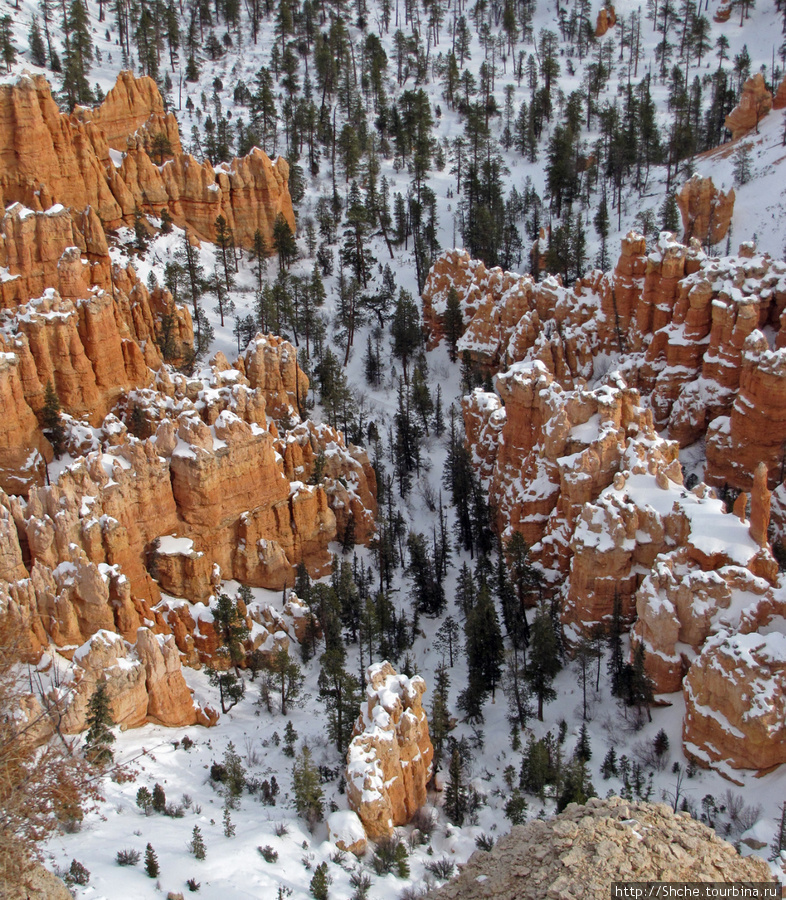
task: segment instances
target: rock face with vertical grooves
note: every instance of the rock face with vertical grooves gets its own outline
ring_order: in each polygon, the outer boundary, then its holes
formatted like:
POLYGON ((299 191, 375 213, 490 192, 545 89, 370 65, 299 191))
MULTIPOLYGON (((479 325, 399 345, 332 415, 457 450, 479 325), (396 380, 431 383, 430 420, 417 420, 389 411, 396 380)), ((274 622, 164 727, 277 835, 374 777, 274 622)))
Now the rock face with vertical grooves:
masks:
POLYGON ((572 804, 563 813, 548 821, 533 821, 524 826, 516 826, 489 852, 475 852, 456 879, 427 895, 428 900, 596 900, 608 900, 614 882, 655 881, 693 882, 698 881, 739 882, 772 881, 767 864, 759 858, 742 858, 732 845, 720 839, 712 830, 683 813, 676 814, 665 804, 633 803, 614 797, 605 800, 591 799, 584 807, 572 804))

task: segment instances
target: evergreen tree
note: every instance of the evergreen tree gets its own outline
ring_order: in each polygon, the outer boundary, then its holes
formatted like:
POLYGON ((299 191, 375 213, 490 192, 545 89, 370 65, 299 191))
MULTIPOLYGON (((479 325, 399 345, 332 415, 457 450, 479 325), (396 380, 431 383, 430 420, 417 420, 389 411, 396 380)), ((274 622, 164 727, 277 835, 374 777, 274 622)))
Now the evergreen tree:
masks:
POLYGON ((448 771, 448 781, 445 788, 444 810, 451 822, 458 826, 463 825, 468 811, 468 792, 465 780, 463 764, 460 751, 457 746, 453 750, 448 771))
POLYGON ((611 693, 615 696, 620 696, 622 684, 622 674, 624 663, 622 640, 621 602, 618 592, 615 591, 611 621, 608 635, 609 657, 607 665, 609 674, 611 678, 611 693))
POLYGON ((28 40, 31 58, 34 64, 41 67, 45 67, 47 63, 46 47, 42 36, 40 30, 37 17, 33 16, 29 33, 28 34, 28 40))
POLYGON ((601 768, 601 774, 604 780, 608 780, 612 776, 616 777, 618 773, 616 750, 612 745, 604 758, 601 768))
POLYGON ((276 684, 281 700, 281 715, 287 715, 290 706, 295 704, 302 690, 305 678, 298 663, 290 657, 288 651, 282 648, 273 654, 266 666, 276 684))
POLYGON ((747 184, 751 180, 752 174, 752 158, 751 145, 748 143, 738 145, 733 156, 733 173, 736 184, 740 186, 747 184))
POLYGON ((593 221, 594 226, 597 233, 601 240, 601 248, 599 254, 597 263, 600 268, 605 272, 609 266, 609 262, 607 250, 607 241, 609 233, 610 225, 606 195, 604 191, 593 221))
POLYGON ((319 677, 319 695, 324 699, 328 714, 328 731, 339 753, 344 753, 350 741, 352 730, 360 708, 360 684, 357 678, 345 670, 345 654, 342 646, 327 651, 321 658, 321 669, 319 677))
POLYGON ((311 757, 311 752, 308 746, 304 745, 293 766, 293 789, 295 800, 295 806, 298 814, 306 819, 312 829, 323 817, 323 794, 320 782, 319 772, 311 757))
POLYGON ((287 271, 297 255, 297 247, 294 235, 288 223, 282 213, 278 213, 274 224, 272 240, 273 242, 273 247, 278 254, 279 260, 279 271, 283 273, 287 271))
POLYGON ((559 644, 552 617, 546 605, 542 602, 532 624, 530 648, 526 677, 538 701, 538 719, 543 722, 543 704, 556 698, 556 693, 551 685, 561 666, 559 655, 559 644))
POLYGON ((106 691, 106 682, 102 680, 97 685, 88 703, 87 720, 88 729, 85 738, 85 756, 92 763, 102 766, 112 762, 114 757, 111 745, 116 739, 111 729, 114 724, 109 701, 106 691))
POLYGON ((50 379, 47 383, 45 391, 44 404, 41 414, 43 430, 51 444, 56 458, 60 458, 65 448, 66 434, 61 415, 61 408, 59 398, 50 379))
POLYGON ((782 850, 786 850, 786 801, 781 806, 781 812, 778 825, 776 827, 775 833, 771 847, 771 852, 769 858, 772 861, 779 861, 782 850))
POLYGON ((237 829, 231 819, 230 810, 228 806, 225 806, 223 812, 223 828, 224 836, 228 838, 234 837, 237 829))
POLYGON ((11 66, 16 62, 17 49, 14 42, 11 16, 5 15, 0 18, 0 56, 5 64, 7 73, 11 71, 11 66))
POLYGON ((285 727, 284 738, 284 745, 283 749, 284 755, 290 758, 294 758, 295 754, 295 746, 298 736, 297 732, 290 719, 285 727))
POLYGON ((63 90, 68 107, 72 110, 78 104, 90 104, 94 100, 88 79, 93 56, 93 47, 87 11, 81 0, 72 0, 64 15, 64 32, 66 36, 63 66, 63 90))
POLYGON ((245 619, 239 609, 237 601, 232 599, 226 593, 220 592, 215 607, 211 607, 214 629, 220 645, 216 653, 228 661, 235 668, 235 674, 239 676, 239 664, 244 658, 243 642, 248 638, 249 629, 245 619))
POLYGON ((463 332, 463 319, 459 297, 455 287, 451 286, 449 290, 446 305, 446 309, 443 315, 443 333, 448 346, 449 355, 452 362, 457 361, 457 343, 463 332))
POLYGON ((429 719, 429 728, 430 736, 434 750, 433 766, 436 773, 442 767, 442 758, 450 726, 450 713, 448 703, 449 675, 444 663, 436 669, 432 702, 429 719))
POLYGON ((309 889, 312 896, 317 900, 328 900, 329 892, 330 877, 328 873, 328 867, 326 862, 323 862, 316 867, 314 875, 311 879, 309 889))
POLYGON ((669 191, 660 209, 661 229, 670 232, 676 233, 679 227, 680 222, 679 211, 674 194, 669 191))
POLYGON ((447 651, 448 664, 452 669, 454 662, 454 653, 458 653, 459 626, 453 616, 448 615, 436 633, 434 643, 435 649, 442 653, 444 665, 445 654, 447 651))
POLYGON ((557 801, 557 811, 562 812, 570 803, 585 804, 587 800, 596 795, 594 788, 590 780, 585 761, 575 756, 566 769, 562 788, 557 801))
POLYGON ((157 878, 160 873, 160 868, 157 856, 152 846, 149 842, 146 846, 145 857, 145 871, 149 878, 157 878))
POLYGON ((589 735, 587 729, 586 723, 582 723, 575 752, 576 757, 586 763, 591 759, 592 754, 590 744, 589 735))
POLYGON ((198 825, 194 825, 192 832, 192 839, 188 846, 189 852, 198 860, 204 860, 206 856, 206 849, 201 830, 198 825))
POLYGON ((152 795, 152 806, 153 810, 159 813, 164 813, 166 809, 166 796, 163 788, 159 783, 155 783, 152 795))

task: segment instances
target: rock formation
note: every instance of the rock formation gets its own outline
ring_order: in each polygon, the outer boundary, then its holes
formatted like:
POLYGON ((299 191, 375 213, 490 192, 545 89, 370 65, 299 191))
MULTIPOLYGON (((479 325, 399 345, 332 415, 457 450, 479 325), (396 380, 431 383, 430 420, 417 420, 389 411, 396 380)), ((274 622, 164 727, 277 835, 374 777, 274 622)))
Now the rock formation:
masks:
MULTIPOLYGON (((294 231, 295 221, 288 189, 288 165, 281 157, 274 163, 257 147, 247 156, 216 168, 182 152, 175 116, 164 111, 163 101, 153 80, 123 72, 102 105, 94 110, 81 109, 73 116, 61 114, 51 95, 49 84, 43 76, 23 75, 14 82, 0 86, 0 196, 5 207, 16 201, 34 211, 48 210, 59 204, 81 215, 89 209, 110 229, 132 220, 136 209, 155 215, 166 207, 177 224, 187 227, 200 238, 215 239, 215 219, 222 214, 240 245, 250 246, 256 229, 261 231, 268 246, 272 246, 272 230, 277 214, 282 214, 294 231)), ((89 230, 100 235, 96 220, 89 230)))
MULTIPOLYGON (((624 622, 632 626, 632 645, 643 644, 647 670, 659 692, 685 692, 684 746, 700 763, 766 769, 781 758, 766 742, 777 731, 786 679, 776 658, 784 596, 767 539, 786 534, 786 493, 770 490, 782 479, 786 424, 783 419, 786 372, 781 322, 786 306, 786 266, 744 244, 733 258, 708 258, 694 238, 687 247, 664 232, 648 253, 641 235, 627 235, 616 268, 608 274, 590 273, 570 289, 551 277, 540 282, 471 261, 465 253, 450 250, 438 260, 427 280, 424 309, 433 340, 439 339, 447 291, 456 288, 465 325, 458 347, 494 377, 494 392, 476 390, 462 400, 465 435, 504 538, 518 530, 530 546, 530 557, 559 597, 567 644, 608 624, 617 597, 624 622), (751 493, 738 498, 732 515, 705 483, 687 490, 679 460, 679 449, 706 438, 706 483, 751 493), (742 697, 759 696, 756 711, 748 715, 742 697), (721 672, 735 679, 724 699, 721 672), (758 669, 764 672, 761 692, 755 686, 758 669)), ((694 182, 682 192, 690 211, 690 196, 710 189, 694 182)))
POLYGON ((747 79, 743 86, 739 104, 726 116, 725 126, 732 134, 732 139, 736 140, 755 128, 758 133, 758 124, 770 111, 773 106, 773 98, 771 92, 767 89, 762 73, 757 73, 747 79))
POLYGON ((601 37, 605 35, 609 29, 616 24, 616 12, 613 5, 605 5, 598 11, 595 33, 595 37, 601 37))
POLYGON ((457 878, 426 896, 431 900, 537 900, 546 897, 560 900, 577 897, 607 900, 615 882, 773 882, 767 863, 756 857, 742 858, 734 847, 687 813, 676 814, 665 804, 633 803, 614 797, 604 800, 593 798, 584 806, 571 804, 563 813, 547 821, 534 820, 523 826, 516 826, 489 851, 474 853, 457 878))
POLYGON ((683 243, 687 243, 695 236, 704 246, 716 245, 726 237, 733 216, 735 193, 732 187, 728 192, 718 191, 710 177, 705 178, 695 173, 677 193, 676 198, 683 224, 683 243))
POLYGON ((433 749, 429 736, 426 715, 422 707, 422 696, 426 689, 425 681, 419 675, 412 678, 397 674, 388 662, 371 665, 368 670, 367 703, 361 711, 347 754, 347 797, 350 807, 357 813, 369 838, 375 840, 391 834, 394 826, 406 824, 426 801, 426 785, 430 778, 433 749))

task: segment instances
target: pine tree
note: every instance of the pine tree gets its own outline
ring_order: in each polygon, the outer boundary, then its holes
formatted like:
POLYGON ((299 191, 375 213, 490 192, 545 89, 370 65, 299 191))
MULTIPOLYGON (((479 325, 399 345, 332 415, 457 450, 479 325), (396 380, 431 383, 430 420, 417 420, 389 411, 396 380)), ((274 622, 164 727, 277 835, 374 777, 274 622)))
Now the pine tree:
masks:
POLYGON ((7 72, 10 72, 12 66, 16 61, 17 50, 14 41, 11 16, 5 15, 0 18, 0 56, 5 64, 7 72))
POLYGON ((286 272, 297 255, 297 247, 294 235, 290 227, 282 213, 279 213, 276 218, 273 230, 273 246, 278 254, 279 260, 279 272, 286 272))
POLYGON ((28 34, 28 40, 31 58, 34 64, 41 67, 45 67, 47 62, 46 47, 42 36, 40 30, 37 17, 33 16, 29 33, 28 34))
POLYGON ((50 379, 47 383, 45 391, 44 404, 41 415, 43 430, 51 444, 56 458, 60 458, 65 448, 66 434, 61 415, 61 408, 59 398, 50 379))
POLYGON ((224 836, 228 838, 234 837, 236 832, 236 826, 232 823, 229 806, 225 806, 223 812, 223 828, 224 836))
POLYGON ((436 773, 442 767, 442 757, 450 726, 450 715, 448 703, 449 679, 448 672, 443 662, 436 670, 434 688, 429 719, 429 726, 430 736, 434 750, 433 766, 436 773))
MULTIPOLYGON (((350 741, 352 730, 360 708, 360 684, 357 678, 345 670, 345 654, 342 646, 327 651, 321 658, 321 669, 319 677, 319 692, 325 703, 328 714, 328 732, 339 753, 344 753, 350 741)), ((323 628, 327 627, 324 620, 323 628)))
POLYGON ((591 759, 592 754, 590 744, 589 735, 587 729, 586 723, 582 723, 575 752, 576 757, 586 763, 591 759))
POLYGON ((453 750, 448 771, 448 781, 445 788, 444 811, 452 823, 459 826, 463 824, 468 811, 468 791, 465 781, 463 765, 459 749, 457 747, 453 750))
POLYGON ((150 791, 147 787, 143 786, 138 789, 136 796, 136 803, 138 807, 144 811, 145 815, 149 815, 152 810, 152 795, 150 791))
POLYGON ((776 828, 769 859, 772 861, 776 861, 780 859, 781 852, 786 849, 786 801, 781 805, 781 813, 778 826, 776 828))
POLYGON ((317 900, 328 900, 330 879, 326 861, 318 865, 310 882, 309 890, 312 896, 317 900))
POLYGON ((679 227, 680 222, 679 211, 676 201, 675 195, 669 191, 661 207, 659 212, 661 220, 661 229, 667 231, 676 233, 679 227))
POLYGON ((538 719, 543 722, 543 704, 557 698, 552 685, 553 680, 561 668, 559 653, 559 644, 552 617, 546 605, 541 603, 532 625, 530 649, 526 677, 538 701, 538 719))
POLYGON ((149 878, 156 878, 160 873, 160 868, 158 860, 152 844, 148 843, 146 846, 145 857, 145 871, 149 878))
POLYGON ((284 755, 290 758, 294 758, 295 754, 295 744, 298 738, 298 734, 290 719, 285 727, 284 736, 284 742, 283 751, 284 755))
POLYGON ((323 817, 323 795, 318 770, 312 759, 309 747, 304 745, 293 766, 293 791, 295 798, 295 806, 298 814, 306 819, 312 829, 323 817))
POLYGON ((206 848, 201 831, 198 825, 195 825, 192 832, 192 839, 188 846, 189 852, 198 860, 204 860, 206 856, 206 848))
POLYGON ((617 777, 618 772, 616 750, 612 745, 604 758, 601 768, 601 774, 605 781, 613 776, 617 777))
POLYGON ((71 110, 78 104, 89 104, 94 100, 89 84, 88 77, 93 56, 93 47, 87 11, 81 0, 73 0, 65 13, 64 30, 66 36, 63 67, 63 91, 68 105, 71 110))
POLYGON ((87 722, 88 728, 85 738, 85 757, 91 762, 96 765, 102 766, 112 762, 114 757, 111 745, 115 740, 115 736, 111 730, 114 723, 106 690, 106 681, 101 681, 97 685, 88 703, 87 722))
POLYGON ((456 361, 458 356, 457 349, 457 343, 463 331, 463 320, 460 302, 456 288, 451 286, 449 290, 446 305, 446 309, 443 315, 443 333, 448 346, 449 355, 452 362, 456 361))
POLYGON ((159 783, 155 783, 152 795, 152 808, 157 812, 164 813, 166 809, 166 796, 163 788, 159 783))
POLYGON ((751 180, 752 174, 752 158, 751 145, 747 143, 738 146, 733 156, 733 171, 735 182, 740 186, 747 184, 751 180))

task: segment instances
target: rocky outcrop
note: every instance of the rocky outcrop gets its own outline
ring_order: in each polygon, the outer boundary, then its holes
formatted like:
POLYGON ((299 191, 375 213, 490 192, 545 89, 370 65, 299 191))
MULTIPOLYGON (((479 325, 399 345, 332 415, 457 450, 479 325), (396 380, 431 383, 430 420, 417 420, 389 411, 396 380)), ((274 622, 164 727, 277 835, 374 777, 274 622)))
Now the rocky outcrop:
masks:
POLYGON ((758 134, 758 123, 771 111, 773 104, 772 93, 768 90, 762 74, 758 72, 747 79, 743 86, 739 103, 725 119, 725 126, 732 134, 732 139, 736 140, 755 128, 758 134))
POLYGON ((73 664, 66 692, 56 688, 52 699, 57 702, 60 715, 59 729, 67 734, 77 734, 85 729, 89 702, 99 681, 105 681, 114 722, 123 729, 137 727, 147 722, 178 727, 197 724, 210 725, 217 721, 217 714, 209 708, 203 710, 195 705, 181 671, 180 655, 171 636, 156 636, 148 628, 139 628, 134 646, 130 646, 117 634, 102 630, 93 635, 90 640, 74 653, 73 664), (61 694, 68 698, 61 701, 61 694))
POLYGON ((618 599, 623 622, 632 626, 632 645, 644 645, 646 668, 659 692, 685 691, 687 744, 705 765, 728 757, 731 767, 769 767, 775 757, 763 749, 766 732, 779 717, 782 675, 772 654, 760 663, 770 673, 749 726, 725 710, 720 682, 706 667, 732 672, 742 686, 730 689, 730 697, 743 697, 758 665, 753 655, 736 654, 734 666, 708 643, 722 631, 733 644, 737 635, 783 633, 777 613, 764 620, 754 610, 779 608, 781 587, 767 537, 781 539, 786 518, 782 489, 769 492, 781 480, 786 430, 781 416, 786 389, 781 322, 786 308, 786 264, 757 253, 754 245, 742 245, 736 257, 708 258, 695 238, 686 247, 665 231, 648 253, 640 235, 627 235, 616 268, 608 274, 591 273, 569 290, 551 278, 541 282, 477 265, 456 251, 444 255, 427 283, 435 334, 439 334, 439 304, 449 286, 460 284, 471 302, 458 294, 466 324, 459 346, 494 376, 494 393, 478 390, 462 399, 465 436, 503 537, 521 532, 548 585, 558 594, 567 645, 608 625, 618 599), (751 492, 738 498, 731 515, 706 483, 687 490, 678 450, 706 437, 707 483, 751 492))
POLYGON ((72 895, 62 880, 47 870, 39 863, 33 861, 21 876, 20 883, 15 879, 11 884, 4 875, 0 875, 0 891, 7 900, 71 900, 72 895))
POLYGON ((508 835, 500 839, 490 852, 475 852, 457 878, 426 896, 431 900, 537 900, 546 896, 560 900, 577 897, 605 900, 621 878, 632 882, 772 882, 769 866, 757 857, 742 858, 734 847, 717 836, 715 832, 686 813, 675 813, 665 804, 632 803, 613 796, 604 800, 593 798, 584 807, 572 804, 561 814, 547 821, 534 820, 523 826, 515 826, 508 835))
POLYGON ((610 5, 605 5, 599 11, 597 17, 595 33, 595 37, 601 37, 605 35, 611 27, 615 25, 617 20, 614 6, 610 5))
POLYGON ((200 238, 215 239, 215 219, 222 214, 239 244, 249 246, 257 229, 272 247, 272 230, 277 214, 282 214, 294 231, 295 223, 288 188, 288 165, 281 157, 274 163, 257 147, 247 156, 216 168, 182 152, 176 121, 171 113, 167 114, 155 83, 149 78, 136 79, 125 71, 100 107, 70 116, 60 114, 45 77, 25 75, 0 87, 0 196, 5 207, 16 201, 34 211, 49 210, 58 203, 81 215, 90 207, 107 228, 130 222, 136 209, 158 216, 165 206, 176 223, 188 228, 200 238))
POLYGON ((688 243, 694 236, 705 246, 716 245, 726 237, 734 211, 735 193, 733 187, 727 192, 717 190, 711 177, 704 178, 695 173, 677 193, 676 198, 683 224, 683 243, 688 243))
POLYGON ((426 689, 425 681, 419 675, 412 678, 397 674, 388 662, 371 665, 368 670, 367 701, 355 726, 354 735, 347 752, 347 798, 351 809, 357 813, 369 838, 375 840, 391 834, 394 826, 406 824, 426 801, 426 785, 430 778, 433 749, 429 736, 426 715, 422 707, 422 696, 426 689))

